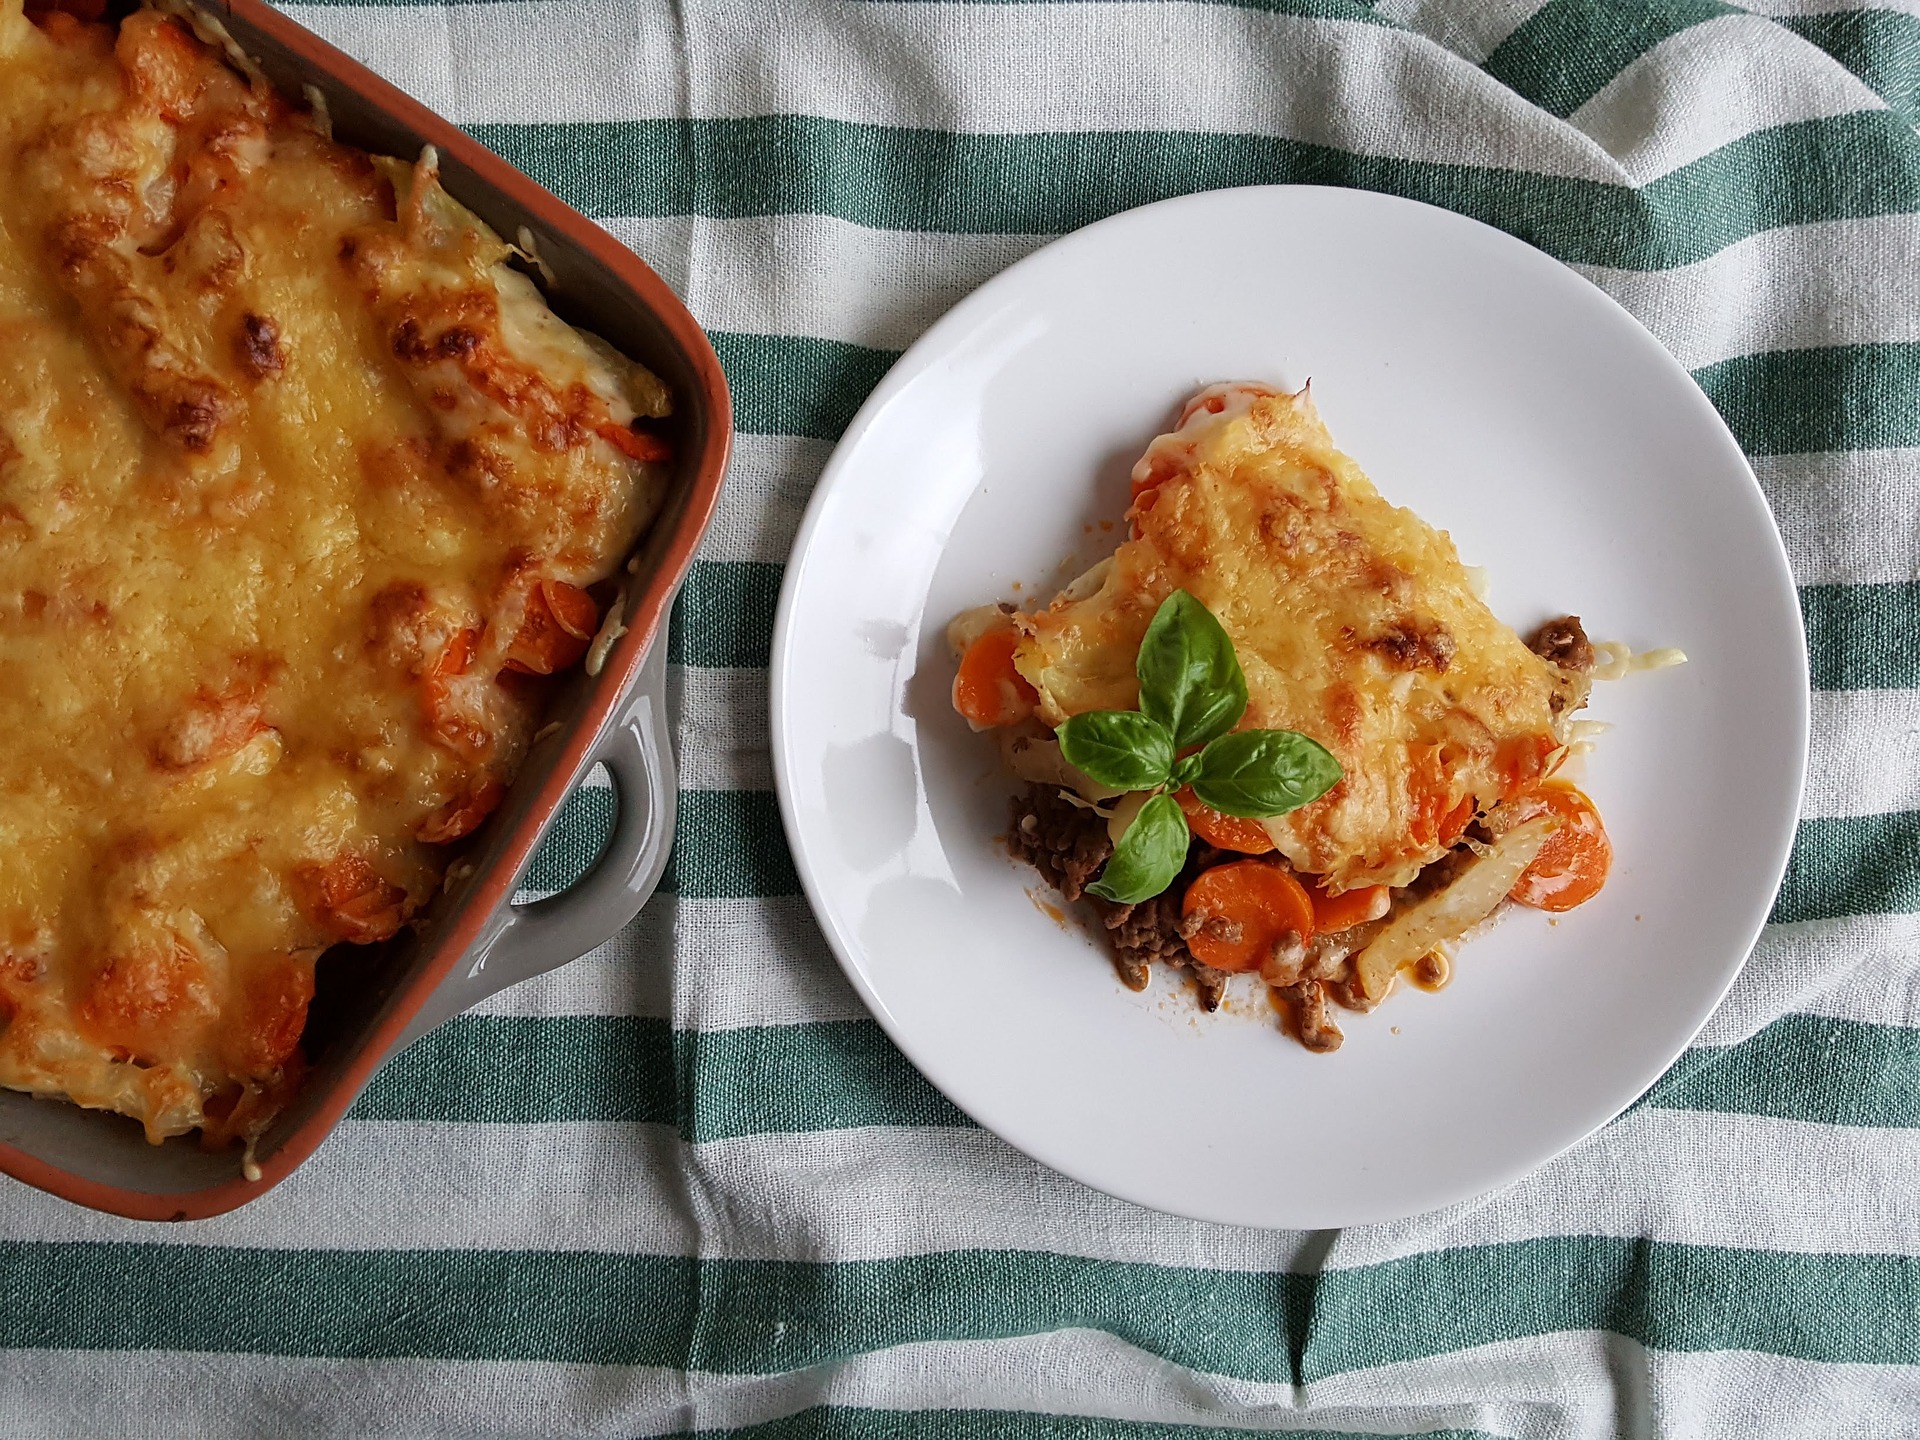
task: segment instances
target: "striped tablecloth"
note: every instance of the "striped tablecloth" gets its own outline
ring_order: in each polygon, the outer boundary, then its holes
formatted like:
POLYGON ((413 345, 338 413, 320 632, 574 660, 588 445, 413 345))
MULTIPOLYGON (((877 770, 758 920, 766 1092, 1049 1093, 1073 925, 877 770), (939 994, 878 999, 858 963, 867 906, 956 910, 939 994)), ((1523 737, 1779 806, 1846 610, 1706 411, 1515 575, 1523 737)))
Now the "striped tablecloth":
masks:
MULTIPOLYGON (((857 0, 401 0, 288 8, 594 215, 665 274, 712 332, 734 383, 741 431, 734 477, 676 616, 672 650, 684 787, 672 886, 618 943, 449 1025, 396 1060, 302 1173, 234 1216, 169 1230, 95 1216, 6 1181, 0 1196, 0 1432, 8 1436, 626 1435, 1136 1437, 1177 1426, 1516 1436, 1893 1435, 1920 1431, 1920 393, 1920 20, 1894 3, 1547 0, 1219 0, 1215 3, 861 3, 857 0), (1218 186, 1285 180, 1389 189, 1486 219, 1577 267, 1631 308, 1689 366, 1751 455, 1790 548, 1813 650, 1814 751, 1804 819, 1772 925, 1700 1044, 1625 1117, 1506 1192, 1408 1222, 1334 1234, 1261 1233, 1179 1221, 1110 1200, 1047 1172, 969 1124, 892 1050, 836 971, 797 888, 769 790, 765 664, 779 566, 834 436, 894 355, 960 295, 1051 236, 1142 201, 1218 186)), ((586 796, 535 878, 557 885, 605 808, 586 796)))

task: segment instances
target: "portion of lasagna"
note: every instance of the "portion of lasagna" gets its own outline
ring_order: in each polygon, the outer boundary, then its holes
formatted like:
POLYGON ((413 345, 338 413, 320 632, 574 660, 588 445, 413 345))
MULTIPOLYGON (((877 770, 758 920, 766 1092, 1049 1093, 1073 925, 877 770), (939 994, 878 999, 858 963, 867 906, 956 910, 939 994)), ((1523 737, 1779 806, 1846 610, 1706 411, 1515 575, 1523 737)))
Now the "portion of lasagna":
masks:
POLYGON ((1191 971, 1207 1008, 1217 1007, 1229 973, 1257 970, 1311 1049, 1333 1049, 1341 1039, 1328 1004, 1371 1009, 1404 970, 1430 986, 1445 980, 1447 946, 1511 899, 1557 911, 1587 900, 1604 882, 1611 850, 1592 803, 1556 775, 1577 740, 1573 716, 1585 703, 1596 656, 1576 617, 1551 621, 1527 644, 1490 612, 1447 535, 1382 498, 1353 461, 1335 448, 1309 397, 1241 383, 1203 390, 1134 467, 1128 536, 1114 553, 1036 613, 991 606, 962 615, 949 630, 959 662, 954 703, 977 728, 998 727, 1010 766, 1031 784, 1016 800, 1011 848, 1072 901, 1107 867, 1141 803, 1069 764, 1054 736, 1070 717, 1140 705, 1140 643, 1168 597, 1184 590, 1223 626, 1244 675, 1247 703, 1234 728, 1297 731, 1333 753, 1342 776, 1322 797, 1266 819, 1222 813, 1168 781, 1192 834, 1184 865, 1166 891, 1129 905, 1088 895, 1103 914, 1123 980, 1139 989, 1154 959, 1191 971))
POLYGON ((290 106, 241 56, 182 16, 142 8, 117 24, 0 0, 0 736, 0 1084, 134 1116, 153 1141, 199 1128, 209 1143, 257 1137, 301 1077, 301 1033, 324 950, 393 937, 440 888, 450 850, 495 808, 528 747, 552 675, 581 661, 600 626, 619 564, 663 504, 669 395, 655 376, 553 317, 506 243, 441 190, 431 150, 409 166, 332 141, 323 116, 290 106))

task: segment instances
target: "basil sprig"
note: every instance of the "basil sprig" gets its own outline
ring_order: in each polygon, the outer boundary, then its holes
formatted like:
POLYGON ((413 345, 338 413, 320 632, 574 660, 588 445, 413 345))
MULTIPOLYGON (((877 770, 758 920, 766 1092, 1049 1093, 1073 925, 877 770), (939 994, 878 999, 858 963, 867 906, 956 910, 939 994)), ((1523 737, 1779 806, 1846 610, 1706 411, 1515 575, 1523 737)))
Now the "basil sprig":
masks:
POLYGON ((1164 601, 1147 629, 1137 653, 1136 670, 1140 686, 1140 711, 1169 731, 1176 751, 1205 743, 1230 731, 1246 708, 1249 692, 1231 640, 1206 606, 1184 590, 1177 590, 1164 601))
POLYGON ((1202 762, 1190 783, 1200 801, 1232 817, 1261 818, 1285 814, 1321 796, 1342 778, 1342 766, 1327 750, 1306 736, 1294 731, 1257 729, 1231 733, 1211 742, 1199 757, 1202 762))
POLYGON ((1293 730, 1233 730, 1249 703, 1246 681, 1230 638, 1206 606, 1182 589, 1163 601, 1144 635, 1136 659, 1141 704, 1136 711, 1093 711, 1070 717, 1056 732, 1064 759, 1101 785, 1126 792, 1153 791, 1122 836, 1099 878, 1085 888, 1115 903, 1136 904, 1166 890, 1183 867, 1190 837, 1185 814, 1169 792, 1190 785, 1201 802, 1226 814, 1250 819, 1283 815, 1324 795, 1344 774, 1338 761, 1319 743, 1293 730), (1198 753, 1180 755, 1198 744, 1198 753))
POLYGON ((1154 789, 1168 783, 1175 761, 1174 741, 1162 725, 1139 711, 1092 711, 1070 718, 1056 733, 1064 756, 1071 764, 1104 786, 1126 791, 1154 789))
POLYGON ((1189 832, 1184 813, 1170 794, 1160 793, 1149 799, 1123 834, 1098 879, 1085 888, 1116 903, 1136 903, 1164 891, 1181 869, 1188 849, 1189 832))

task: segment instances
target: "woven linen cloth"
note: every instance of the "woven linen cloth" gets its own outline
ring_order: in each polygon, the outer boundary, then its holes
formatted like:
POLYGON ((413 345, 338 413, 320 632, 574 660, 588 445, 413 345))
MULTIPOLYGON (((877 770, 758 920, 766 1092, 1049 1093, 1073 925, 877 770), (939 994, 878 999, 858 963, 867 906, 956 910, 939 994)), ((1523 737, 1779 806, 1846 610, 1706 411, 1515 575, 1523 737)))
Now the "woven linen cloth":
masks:
MULTIPOLYGON (((301 1172, 232 1216, 173 1228, 124 1222, 0 1181, 0 1434, 11 1436, 374 1436, 1137 1437, 1247 1429, 1545 1437, 1920 1434, 1920 1424, 1920 299, 1920 19, 1899 7, 1582 0, 1221 0, 1217 3, 854 3, 850 0, 394 0, 287 9, 516 162, 650 260, 710 330, 734 385, 741 434, 732 479, 674 617, 671 657, 683 791, 669 886, 616 943, 447 1025, 395 1060, 301 1172), (970 1124, 893 1050, 838 973, 798 888, 770 792, 765 673, 775 592, 800 512, 838 432, 895 354, 965 292, 1056 234, 1141 202, 1218 186, 1293 181, 1387 189, 1487 220, 1578 268, 1644 321, 1693 373, 1750 454, 1790 550, 1812 648, 1814 746, 1805 808, 1785 889, 1735 990, 1682 1061, 1619 1121, 1499 1194, 1401 1223, 1315 1235, 1239 1230, 1156 1215, 1063 1180, 970 1124)), ((608 791, 578 795, 533 877, 552 889, 581 867, 607 817, 608 791)))

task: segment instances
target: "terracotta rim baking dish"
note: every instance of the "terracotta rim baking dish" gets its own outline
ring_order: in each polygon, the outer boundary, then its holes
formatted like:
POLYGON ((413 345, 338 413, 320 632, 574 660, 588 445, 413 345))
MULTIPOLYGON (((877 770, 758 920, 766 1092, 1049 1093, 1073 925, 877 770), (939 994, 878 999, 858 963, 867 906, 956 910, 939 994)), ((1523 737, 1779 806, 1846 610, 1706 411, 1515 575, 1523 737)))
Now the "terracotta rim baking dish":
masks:
POLYGON ((677 297, 649 267, 595 224, 433 113, 259 0, 194 0, 290 98, 316 91, 324 98, 337 137, 369 151, 412 159, 426 143, 438 147, 444 188, 510 240, 528 231, 549 275, 543 289, 555 311, 651 367, 675 391, 675 470, 666 505, 632 560, 621 635, 595 678, 576 674, 556 696, 547 718, 561 727, 532 751, 508 799, 449 877, 449 887, 413 933, 376 947, 336 947, 321 961, 321 979, 304 1037, 312 1067, 303 1089, 253 1149, 254 1179, 244 1174, 242 1150, 203 1151, 193 1135, 149 1146, 133 1120, 13 1092, 0 1092, 0 1171, 79 1204, 133 1218, 178 1221, 215 1216, 259 1197, 311 1155, 383 1062, 411 1040, 501 988, 570 961, 612 937, 637 914, 661 878, 672 837, 676 781, 665 706, 665 631, 669 606, 714 512, 733 433, 728 387, 713 347, 677 297), (613 831, 592 870, 570 889, 534 904, 514 905, 514 887, 550 821, 595 764, 607 766, 619 804, 613 831))

